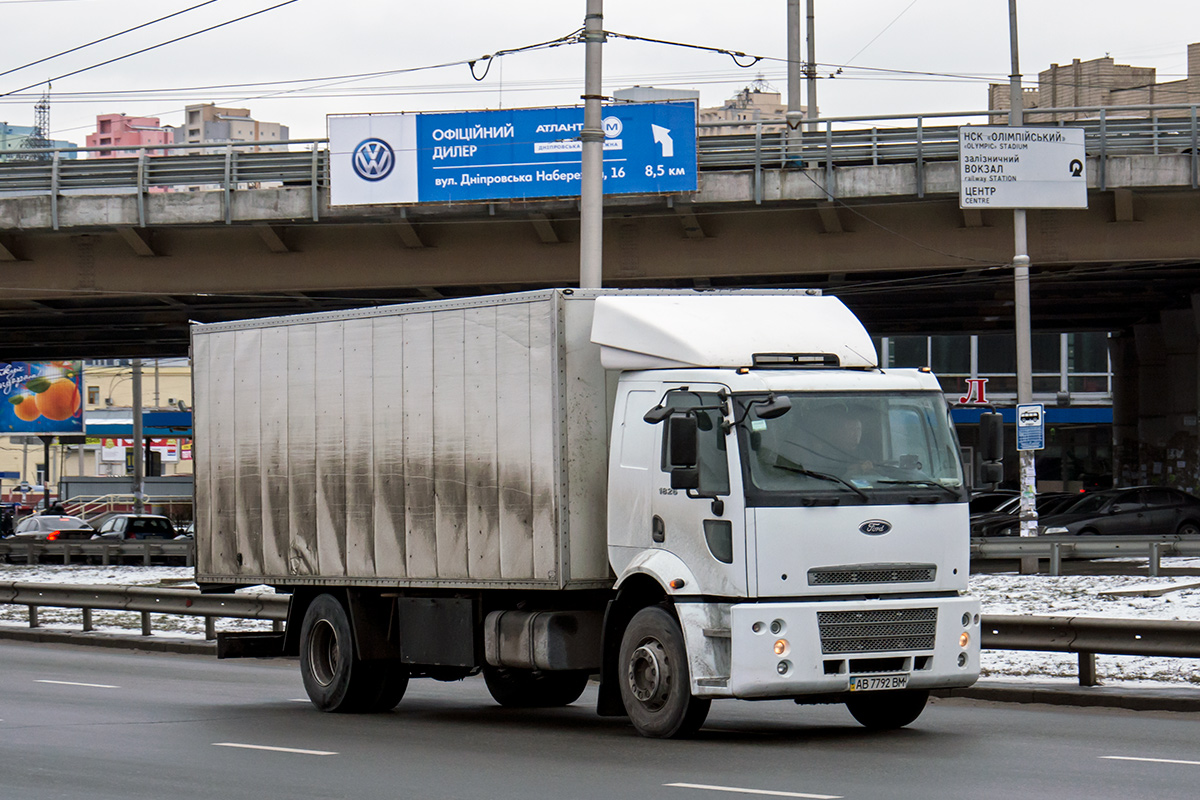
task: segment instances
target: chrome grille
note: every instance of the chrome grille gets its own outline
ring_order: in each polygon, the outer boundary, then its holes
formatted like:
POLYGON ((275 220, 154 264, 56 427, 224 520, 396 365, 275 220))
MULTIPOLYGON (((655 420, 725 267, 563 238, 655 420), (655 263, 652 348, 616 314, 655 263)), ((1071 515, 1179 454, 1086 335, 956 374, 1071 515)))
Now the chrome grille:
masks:
POLYGON ((871 583, 899 583, 932 582, 936 576, 936 565, 922 564, 901 564, 895 565, 879 564, 877 565, 862 565, 854 567, 830 567, 811 569, 808 573, 808 583, 812 586, 868 584, 871 583))
POLYGON ((823 654, 886 652, 908 650, 930 650, 934 648, 937 618, 937 608, 818 612, 818 622, 823 654))

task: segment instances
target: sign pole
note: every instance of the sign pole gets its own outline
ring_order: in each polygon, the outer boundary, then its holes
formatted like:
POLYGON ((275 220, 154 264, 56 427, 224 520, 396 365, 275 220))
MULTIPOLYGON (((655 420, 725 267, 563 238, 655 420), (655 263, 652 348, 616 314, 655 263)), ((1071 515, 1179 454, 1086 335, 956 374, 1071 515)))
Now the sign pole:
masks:
POLYGON ((602 0, 587 0, 583 38, 585 43, 585 61, 584 122, 580 137, 582 144, 580 204, 580 288, 600 288, 602 284, 603 166, 603 143, 605 138, 602 120, 602 45, 604 40, 602 0))
MULTIPOLYGON (((1014 209, 1014 314, 1017 369, 1017 396, 1018 408, 1032 403, 1032 370, 1029 277, 1030 259, 1028 255, 1026 209, 1014 209)), ((1019 535, 1023 537, 1036 536, 1038 527, 1036 504, 1036 474, 1035 449, 1019 449, 1019 484, 1020 488, 1019 535)), ((1016 0, 1009 0, 1011 66, 1009 127, 1020 127, 1023 123, 1023 100, 1019 62, 1017 14, 1016 0)), ((1022 574, 1037 572, 1037 562, 1035 558, 1023 557, 1019 568, 1022 574)))
POLYGON ((132 419, 134 486, 134 514, 145 514, 144 499, 144 456, 142 398, 142 362, 140 358, 134 358, 132 362, 132 419))

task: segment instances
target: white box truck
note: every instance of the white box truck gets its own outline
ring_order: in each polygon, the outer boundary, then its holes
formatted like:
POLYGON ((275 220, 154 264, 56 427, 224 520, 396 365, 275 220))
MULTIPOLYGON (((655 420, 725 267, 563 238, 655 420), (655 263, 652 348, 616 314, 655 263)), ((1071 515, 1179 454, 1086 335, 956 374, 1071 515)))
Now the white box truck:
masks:
POLYGON ((938 381, 926 370, 882 369, 866 330, 840 301, 811 290, 667 292, 562 289, 193 327, 197 580, 206 592, 265 584, 291 596, 283 632, 221 634, 221 657, 294 655, 311 701, 324 711, 392 710, 414 676, 453 681, 481 673, 495 700, 509 706, 561 706, 579 698, 590 675, 599 675, 598 713, 629 716, 639 734, 654 737, 686 736, 701 727, 713 698, 788 698, 800 703, 842 702, 868 728, 902 727, 920 715, 930 689, 972 685, 979 672, 980 604, 966 595, 969 552, 967 495, 955 432, 938 381))

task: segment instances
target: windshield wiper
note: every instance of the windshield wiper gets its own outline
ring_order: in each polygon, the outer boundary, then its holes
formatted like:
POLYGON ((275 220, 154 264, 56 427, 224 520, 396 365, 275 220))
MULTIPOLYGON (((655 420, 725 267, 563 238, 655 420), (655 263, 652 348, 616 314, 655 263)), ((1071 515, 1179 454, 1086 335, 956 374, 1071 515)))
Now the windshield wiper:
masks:
POLYGON ((913 485, 933 487, 939 488, 946 492, 955 499, 959 499, 960 493, 954 489, 932 480, 921 480, 879 480, 874 482, 878 484, 907 485, 913 485))
POLYGON ((838 483, 856 493, 865 501, 871 501, 867 494, 849 482, 842 478, 834 475, 810 470, 794 463, 781 459, 773 465, 777 468, 815 478, 838 483))

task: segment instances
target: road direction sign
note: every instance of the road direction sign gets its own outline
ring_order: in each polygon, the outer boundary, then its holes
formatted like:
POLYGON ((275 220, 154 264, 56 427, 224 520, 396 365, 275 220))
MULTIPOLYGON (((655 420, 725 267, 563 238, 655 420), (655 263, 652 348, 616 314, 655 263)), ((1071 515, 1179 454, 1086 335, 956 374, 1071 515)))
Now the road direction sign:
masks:
POLYGON ((1040 404, 1017 405, 1017 450, 1039 450, 1044 448, 1044 406, 1040 404))
MULTIPOLYGON (((578 196, 581 182, 583 107, 571 107, 440 113, 331 116, 329 122, 331 161, 331 197, 333 205, 429 202, 457 202, 578 196)), ((604 194, 691 192, 697 190, 696 108, 692 102, 607 105, 603 110, 604 194)))
POLYGON ((1066 127, 1014 127, 964 126, 959 128, 960 158, 960 207, 1016 209, 1045 208, 1087 208, 1087 175, 1083 129, 1066 127))

